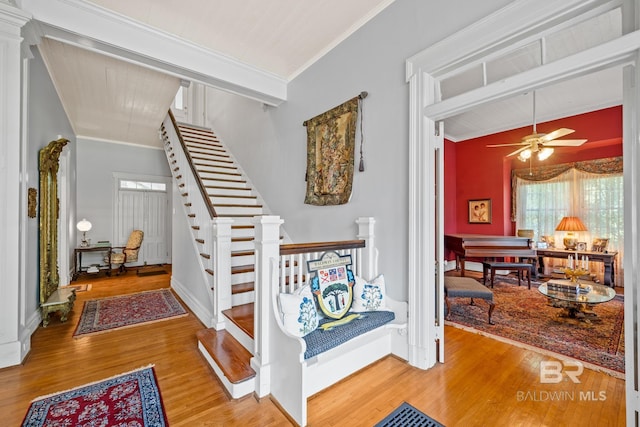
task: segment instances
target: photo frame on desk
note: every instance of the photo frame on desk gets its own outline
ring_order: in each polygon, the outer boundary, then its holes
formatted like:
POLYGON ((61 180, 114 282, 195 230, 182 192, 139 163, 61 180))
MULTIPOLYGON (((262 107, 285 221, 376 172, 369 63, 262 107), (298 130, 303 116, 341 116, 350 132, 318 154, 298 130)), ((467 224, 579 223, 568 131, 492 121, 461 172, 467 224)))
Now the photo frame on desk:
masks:
POLYGON ((577 249, 579 251, 586 251, 587 249, 587 242, 577 242, 576 250, 577 249))
POLYGON ((591 251, 594 252, 605 252, 607 248, 609 240, 609 238, 595 238, 593 241, 591 251))
POLYGON ((491 224, 491 219, 492 215, 491 210, 491 199, 477 199, 473 200, 468 200, 468 222, 471 224, 491 224))
POLYGON ((547 235, 541 237, 541 242, 543 242, 546 244, 545 248, 551 248, 551 249, 555 248, 555 239, 553 235, 547 235))

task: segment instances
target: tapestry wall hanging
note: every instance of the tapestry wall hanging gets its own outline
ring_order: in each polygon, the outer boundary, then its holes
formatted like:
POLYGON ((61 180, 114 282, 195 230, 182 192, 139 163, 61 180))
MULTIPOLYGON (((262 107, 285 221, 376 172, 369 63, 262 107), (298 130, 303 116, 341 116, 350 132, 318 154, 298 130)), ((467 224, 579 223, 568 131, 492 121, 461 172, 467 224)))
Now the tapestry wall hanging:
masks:
POLYGON ((346 204, 351 197, 354 167, 354 154, 356 126, 359 102, 365 96, 364 93, 342 104, 303 123, 307 128, 307 168, 306 177, 307 185, 304 203, 318 206, 346 204))

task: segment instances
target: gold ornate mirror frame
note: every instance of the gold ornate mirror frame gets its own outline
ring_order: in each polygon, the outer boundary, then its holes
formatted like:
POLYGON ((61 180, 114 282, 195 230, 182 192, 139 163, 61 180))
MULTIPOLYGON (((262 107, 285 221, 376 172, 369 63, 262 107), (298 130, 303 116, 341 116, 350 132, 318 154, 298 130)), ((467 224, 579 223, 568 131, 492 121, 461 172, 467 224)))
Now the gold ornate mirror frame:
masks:
POLYGON ((39 221, 40 263, 40 303, 43 304, 57 290, 59 283, 58 260, 58 222, 59 208, 57 182, 57 177, 59 166, 59 157, 64 147, 69 141, 63 138, 51 142, 39 152, 39 171, 40 186, 39 211, 40 217, 39 221))

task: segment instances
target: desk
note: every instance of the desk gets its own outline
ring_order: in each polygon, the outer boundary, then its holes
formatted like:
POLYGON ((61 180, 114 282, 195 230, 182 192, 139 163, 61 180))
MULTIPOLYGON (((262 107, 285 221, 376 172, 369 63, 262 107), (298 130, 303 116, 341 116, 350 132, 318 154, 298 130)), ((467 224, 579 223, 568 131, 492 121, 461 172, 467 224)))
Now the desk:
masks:
MULTIPOLYGON (((106 260, 111 260, 112 248, 111 244, 107 246, 103 245, 91 245, 93 246, 82 247, 78 247, 74 249, 74 272, 72 280, 76 280, 79 274, 87 271, 88 267, 83 268, 82 263, 82 257, 83 253, 90 252, 101 252, 106 253, 106 260)), ((105 264, 101 264, 97 266, 99 270, 106 270, 107 277, 111 275, 111 266, 109 263, 105 264)), ((103 256, 103 261, 105 258, 103 256)))
POLYGON ((580 251, 573 251, 557 249, 538 249, 536 250, 539 261, 538 266, 540 274, 544 272, 544 267, 543 258, 545 257, 567 259, 569 255, 573 255, 575 259, 579 260, 584 256, 588 257, 589 262, 602 262, 604 265, 604 285, 613 287, 615 284, 615 270, 614 266, 616 257, 619 252, 602 252, 580 251))

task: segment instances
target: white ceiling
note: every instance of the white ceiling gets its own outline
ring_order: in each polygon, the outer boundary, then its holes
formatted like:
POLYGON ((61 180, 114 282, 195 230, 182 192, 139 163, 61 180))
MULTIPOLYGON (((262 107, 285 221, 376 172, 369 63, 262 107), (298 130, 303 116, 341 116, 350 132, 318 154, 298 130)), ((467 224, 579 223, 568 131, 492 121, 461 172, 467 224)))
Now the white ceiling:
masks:
MULTIPOLYGON (((108 47, 99 52, 93 40, 70 43, 55 32, 74 24, 74 16, 55 16, 55 11, 69 5, 90 9, 92 13, 109 15, 109 23, 122 21, 130 27, 137 26, 195 46, 269 75, 288 82, 395 0, 324 0, 320 3, 294 0, 22 0, 35 18, 40 19, 53 35, 46 35, 39 47, 76 134, 82 137, 159 147, 157 131, 179 85, 181 75, 155 66, 143 66, 125 55, 108 54, 109 40, 101 42, 108 47)), ((615 67, 537 91, 536 120, 541 122, 622 104, 622 71, 615 67)), ((530 125, 533 118, 531 94, 524 95, 478 108, 445 121, 446 138, 457 141, 530 125)), ((608 14, 557 35, 550 36, 546 48, 547 59, 559 58, 614 37, 620 33, 620 16, 608 14)), ((507 57, 497 59, 487 67, 490 79, 499 80, 510 73, 530 66, 540 54, 535 46, 529 46, 507 57)), ((443 95, 455 96, 455 92, 478 83, 478 74, 471 71, 452 78, 443 85, 443 95)))

